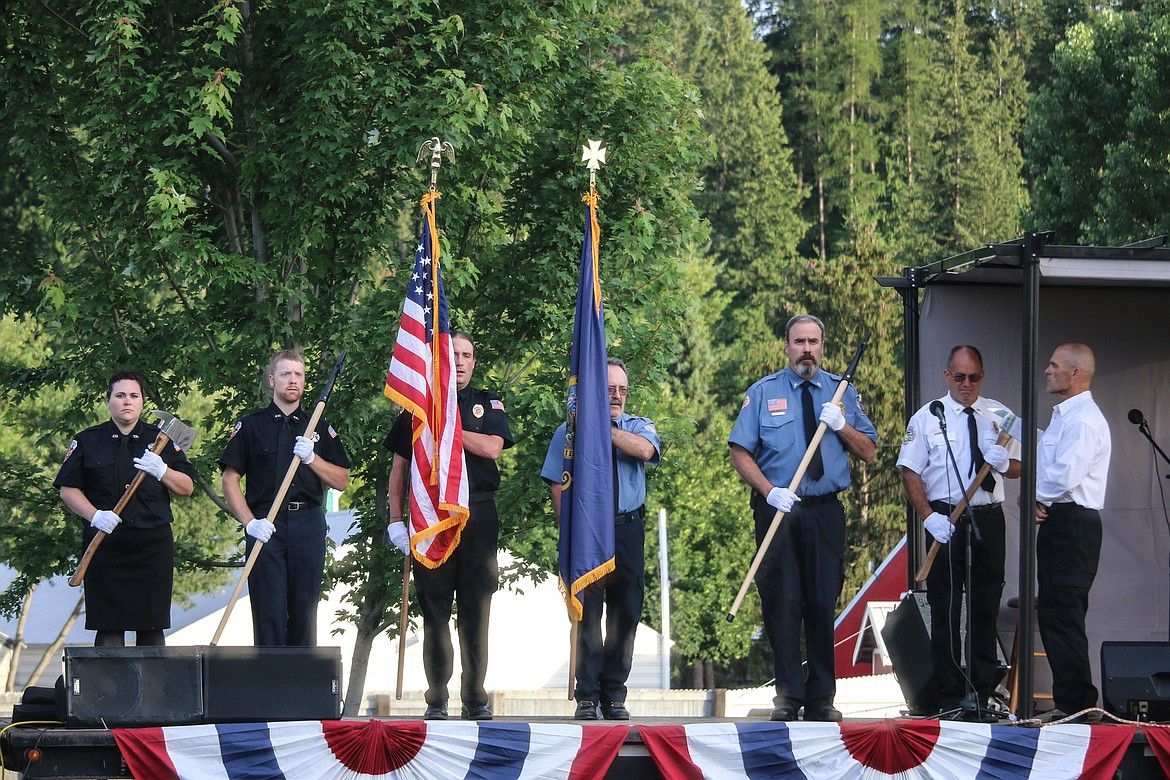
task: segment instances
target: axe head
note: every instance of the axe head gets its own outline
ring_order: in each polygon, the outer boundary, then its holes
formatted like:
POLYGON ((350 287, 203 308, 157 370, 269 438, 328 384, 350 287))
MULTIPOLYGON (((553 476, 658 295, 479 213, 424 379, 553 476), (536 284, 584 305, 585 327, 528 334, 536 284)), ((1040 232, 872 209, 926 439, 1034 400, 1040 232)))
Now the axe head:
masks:
POLYGON ((181 422, 177 417, 163 410, 151 410, 150 414, 156 417, 161 423, 160 428, 162 432, 168 436, 175 446, 184 451, 189 450, 196 440, 197 432, 192 428, 181 422))
POLYGON ((1022 438, 1022 425, 1020 419, 1014 414, 1006 409, 996 409, 991 412, 999 419, 996 424, 998 432, 1005 432, 1012 438, 1018 441, 1022 438))

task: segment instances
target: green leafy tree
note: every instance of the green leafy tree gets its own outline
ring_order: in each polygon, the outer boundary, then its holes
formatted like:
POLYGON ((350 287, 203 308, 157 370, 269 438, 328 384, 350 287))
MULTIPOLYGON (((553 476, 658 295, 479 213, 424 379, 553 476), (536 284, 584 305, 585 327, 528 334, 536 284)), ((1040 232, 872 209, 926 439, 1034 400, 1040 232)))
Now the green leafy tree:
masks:
MULTIPOLYGON (((417 199, 427 184, 415 159, 421 142, 435 135, 454 144, 458 159, 438 174, 444 272, 454 323, 478 336, 481 382, 505 395, 519 443, 504 460, 505 541, 542 573, 550 570, 553 529, 538 465, 563 403, 586 177, 574 157, 587 136, 610 144, 610 164, 602 173, 603 264, 610 332, 641 375, 660 382, 678 342, 689 295, 679 259, 705 234, 688 197, 695 187, 697 103, 688 87, 658 58, 615 61, 615 25, 604 4, 584 0, 432 3, 320 2, 301 0, 273 8, 246 3, 129 3, 110 13, 104 6, 4 8, 5 46, 0 78, 23 88, 7 91, 0 117, 7 143, 58 242, 58 252, 30 251, 0 271, 5 312, 33 318, 46 346, 45 359, 24 391, 33 397, 51 387, 74 387, 79 401, 45 424, 58 441, 89 421, 101 379, 113 368, 131 364, 156 375, 163 406, 190 396, 209 400, 191 419, 205 436, 195 460, 206 497, 219 503, 216 463, 235 418, 266 401, 262 368, 275 347, 296 343, 307 348, 309 377, 323 377, 343 348, 351 357, 326 413, 345 439, 353 467, 349 502, 359 513, 347 553, 335 560, 332 576, 354 587, 346 616, 360 626, 346 710, 356 712, 372 637, 397 625, 401 569, 384 542, 387 455, 379 444, 393 415, 381 392, 415 240, 417 199)), ((239 528, 221 513, 227 539, 238 545, 239 528)))
POLYGON ((1170 90, 1167 86, 1170 58, 1166 34, 1170 27, 1170 4, 1156 1, 1133 11, 1104 11, 1072 29, 1066 41, 1057 47, 1052 59, 1052 79, 1035 95, 1027 125, 1029 164, 1036 173, 1034 227, 1054 230, 1060 243, 1121 244, 1168 232, 1168 219, 1162 203, 1170 172, 1165 164, 1168 147, 1163 121, 1170 104, 1170 90))

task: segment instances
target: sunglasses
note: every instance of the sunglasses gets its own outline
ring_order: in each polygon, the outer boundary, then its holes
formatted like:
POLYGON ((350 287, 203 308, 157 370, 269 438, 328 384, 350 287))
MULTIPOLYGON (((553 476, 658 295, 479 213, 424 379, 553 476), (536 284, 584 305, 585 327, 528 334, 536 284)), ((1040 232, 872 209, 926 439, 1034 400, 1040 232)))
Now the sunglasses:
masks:
POLYGON ((981 381, 984 375, 983 371, 978 373, 965 374, 963 373, 952 373, 951 376, 957 383, 962 384, 969 381, 973 384, 981 381))

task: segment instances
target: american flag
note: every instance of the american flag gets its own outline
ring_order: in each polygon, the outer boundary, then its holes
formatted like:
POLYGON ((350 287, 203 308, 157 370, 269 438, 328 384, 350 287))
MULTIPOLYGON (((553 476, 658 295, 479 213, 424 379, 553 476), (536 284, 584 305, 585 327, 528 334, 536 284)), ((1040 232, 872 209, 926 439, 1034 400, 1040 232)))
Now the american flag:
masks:
POLYGON ((404 304, 401 322, 387 374, 384 394, 413 415, 410 504, 411 544, 416 561, 432 569, 442 564, 456 547, 469 514, 469 489, 463 446, 446 297, 441 278, 434 201, 440 196, 432 191, 421 199, 425 217, 404 304))

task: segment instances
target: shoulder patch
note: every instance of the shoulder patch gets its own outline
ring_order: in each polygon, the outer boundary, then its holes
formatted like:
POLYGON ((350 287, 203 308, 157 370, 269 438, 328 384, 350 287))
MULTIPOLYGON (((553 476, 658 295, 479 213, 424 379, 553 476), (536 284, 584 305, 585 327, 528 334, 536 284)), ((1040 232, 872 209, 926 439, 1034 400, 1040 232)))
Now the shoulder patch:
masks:
POLYGON ((656 429, 655 425, 652 421, 648 421, 644 429, 656 433, 656 429))
POLYGON ((868 415, 864 407, 862 397, 860 390, 856 390, 856 398, 857 406, 859 410, 863 415, 868 415))
POLYGON ((745 395, 742 402, 741 406, 741 410, 747 408, 750 403, 750 396, 745 395))
POLYGON ((916 437, 916 430, 913 425, 909 425, 906 430, 904 436, 903 440, 903 444, 907 444, 913 442, 916 437))
POLYGON ((229 437, 229 441, 239 432, 242 426, 242 421, 238 421, 234 427, 229 437))
POLYGON ((75 450, 78 444, 77 440, 73 439, 71 442, 63 459, 63 463, 69 460, 69 459, 75 450))
POLYGON ((328 427, 328 431, 331 437, 337 439, 338 435, 336 431, 331 424, 328 427))
POLYGON ((501 411, 501 412, 505 411, 505 407, 503 401, 499 399, 491 399, 491 408, 494 410, 501 411))

